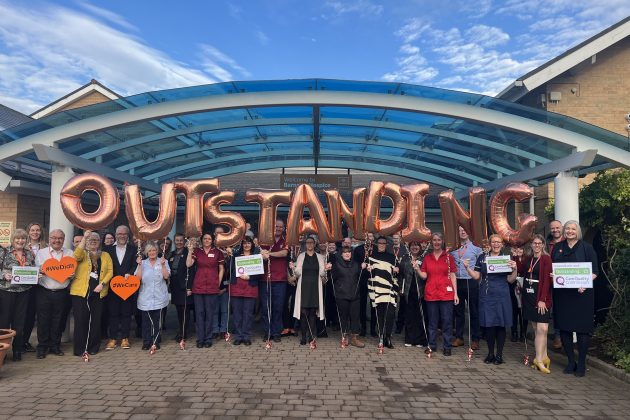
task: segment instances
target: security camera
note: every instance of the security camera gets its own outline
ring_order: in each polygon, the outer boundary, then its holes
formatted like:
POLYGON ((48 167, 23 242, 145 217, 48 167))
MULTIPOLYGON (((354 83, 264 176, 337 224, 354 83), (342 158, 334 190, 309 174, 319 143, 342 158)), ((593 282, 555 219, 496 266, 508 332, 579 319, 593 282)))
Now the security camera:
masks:
POLYGON ((627 124, 625 127, 626 131, 630 132, 630 124, 627 124))
POLYGON ((625 119, 629 122, 630 122, 630 113, 628 113, 625 115, 625 119))

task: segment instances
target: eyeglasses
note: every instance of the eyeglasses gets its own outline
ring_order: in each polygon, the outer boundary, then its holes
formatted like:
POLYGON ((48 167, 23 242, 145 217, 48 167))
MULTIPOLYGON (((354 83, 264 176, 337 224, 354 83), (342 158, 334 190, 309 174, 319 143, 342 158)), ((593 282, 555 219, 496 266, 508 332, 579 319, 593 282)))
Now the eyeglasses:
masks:
POLYGON ((377 242, 377 245, 387 245, 387 242, 377 242))
POLYGON ((532 242, 532 246, 541 246, 543 245, 542 242, 532 242))
POLYGON ((501 241, 492 241, 491 244, 496 244, 500 245, 504 243, 501 241))
POLYGON ((48 239, 55 240, 63 240, 66 238, 64 237, 56 237, 52 236, 48 239))

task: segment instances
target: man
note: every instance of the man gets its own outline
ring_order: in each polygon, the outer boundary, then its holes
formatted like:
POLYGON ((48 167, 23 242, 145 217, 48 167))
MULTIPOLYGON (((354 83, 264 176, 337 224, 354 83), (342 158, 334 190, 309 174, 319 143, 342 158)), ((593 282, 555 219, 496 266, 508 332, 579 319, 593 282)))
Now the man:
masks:
POLYGON ((399 269, 395 264, 395 257, 387 251, 387 240, 384 236, 377 239, 377 248, 370 256, 367 264, 363 263, 362 267, 366 268, 370 273, 370 277, 368 281, 368 292, 372 306, 375 310, 377 320, 378 336, 384 346, 390 348, 394 348, 391 339, 396 310, 399 287, 397 280, 397 276, 399 269))
POLYGON ((283 321, 282 317, 284 309, 285 296, 288 278, 288 251, 284 234, 285 225, 283 221, 279 219, 275 222, 274 237, 274 243, 271 247, 263 245, 261 253, 263 257, 265 265, 265 273, 263 282, 259 286, 260 309, 263 323, 265 341, 272 339, 276 342, 281 342, 281 332, 283 321))
MULTIPOLYGON (((61 320, 64 308, 69 295, 69 285, 74 274, 67 277, 62 283, 45 275, 40 268, 41 275, 36 293, 37 329, 38 344, 37 349, 37 359, 44 359, 49 352, 59 356, 65 354, 60 350, 61 334, 61 320)), ((36 265, 40 267, 49 259, 53 258, 59 261, 65 256, 73 257, 73 251, 64 247, 65 233, 59 229, 53 229, 49 235, 49 247, 41 249, 36 254, 36 265)))
POLYGON ((73 240, 73 249, 74 251, 81 242, 83 238, 83 235, 74 235, 73 240))
MULTIPOLYGON (((468 273, 464 265, 464 260, 468 260, 469 264, 474 264, 478 256, 482 253, 482 249, 476 246, 470 241, 468 233, 460 226, 459 229, 460 247, 451 253, 456 263, 457 293, 460 302, 468 301, 471 341, 470 345, 473 350, 479 350, 480 327, 479 322, 479 309, 478 305, 479 297, 479 285, 477 281, 472 279, 468 273)), ((465 304, 454 305, 455 331, 455 336, 452 342, 453 347, 464 346, 464 329, 466 321, 465 304)))
MULTIPOLYGON (((131 317, 135 308, 135 302, 134 295, 124 300, 114 293, 108 293, 107 298, 107 303, 109 315, 109 328, 108 335, 109 339, 106 345, 106 350, 112 350, 116 348, 120 339, 120 347, 126 350, 130 348, 129 338, 130 332, 131 317)), ((136 268, 136 247, 130 243, 130 232, 127 226, 121 225, 116 228, 115 235, 116 241, 114 245, 104 247, 104 251, 110 255, 113 263, 113 275, 127 278, 135 272, 136 268)))
MULTIPOLYGON (((562 235, 563 224, 558 220, 553 220, 549 223, 550 237, 548 243, 548 248, 549 255, 552 255, 555 245, 564 240, 564 238, 562 235)), ((560 336, 560 330, 556 328, 554 324, 554 338, 552 346, 554 349, 558 350, 562 348, 562 344, 560 336)))
MULTIPOLYGON (((220 286, 215 313, 213 319, 213 323, 212 334, 215 339, 219 338, 223 339, 227 333, 228 325, 227 326, 229 308, 228 307, 229 294, 227 292, 231 279, 231 264, 230 260, 231 256, 227 249, 221 247, 220 251, 223 253, 226 270, 222 283, 220 286)), ((214 236, 216 241, 217 235, 226 233, 224 227, 219 225, 214 228, 214 236)))
MULTIPOLYGON (((64 303, 61 318, 60 325, 60 329, 62 336, 62 342, 66 343, 71 341, 70 334, 70 328, 69 315, 72 308, 72 303, 69 293, 64 303)), ((83 239, 83 235, 79 234, 73 236, 73 244, 72 248, 74 251, 83 239)))
MULTIPOLYGON (((366 309, 368 294, 368 280, 370 276, 368 271, 362 268, 359 281, 360 299, 359 303, 360 311, 360 324, 361 322, 360 336, 366 336, 366 330, 367 316, 366 309)), ((366 263, 371 253, 374 240, 374 233, 367 233, 365 243, 357 246, 354 248, 353 259, 360 264, 366 263)), ((374 310, 370 305, 371 311, 371 337, 377 337, 376 326, 376 318, 374 310)))

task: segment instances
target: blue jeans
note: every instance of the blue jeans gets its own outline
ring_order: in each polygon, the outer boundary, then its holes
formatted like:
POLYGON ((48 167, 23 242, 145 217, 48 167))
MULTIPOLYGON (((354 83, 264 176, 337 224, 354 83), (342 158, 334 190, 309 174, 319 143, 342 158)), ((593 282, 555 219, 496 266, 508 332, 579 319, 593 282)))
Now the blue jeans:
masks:
POLYGON ((202 344, 212 344, 212 333, 213 319, 216 309, 218 299, 218 295, 198 294, 194 294, 193 297, 195 309, 197 343, 202 344))
POLYGON ((441 323, 443 342, 443 349, 450 349, 452 346, 451 342, 452 334, 452 329, 454 301, 427 301, 428 319, 428 343, 430 348, 434 351, 437 349, 437 329, 441 323))
POLYGON ((219 333, 223 333, 227 332, 228 324, 227 326, 228 316, 228 299, 229 295, 227 291, 221 295, 217 295, 217 303, 215 312, 214 317, 212 333, 214 334, 219 333))
POLYGON ((271 282, 268 284, 265 282, 259 282, 259 290, 260 306, 263 330, 265 336, 269 335, 270 337, 280 336, 283 323, 282 316, 284 308, 284 303, 287 284, 286 280, 281 282, 271 282), (269 298, 267 289, 270 285, 271 299, 271 320, 269 319, 268 306, 268 300, 269 298))
POLYGON ((251 332, 254 316, 255 298, 239 297, 231 297, 231 303, 234 326, 234 335, 235 340, 251 340, 251 332))
POLYGON ((142 317, 142 337, 144 345, 151 345, 156 344, 161 342, 161 321, 162 309, 157 310, 141 311, 142 317))

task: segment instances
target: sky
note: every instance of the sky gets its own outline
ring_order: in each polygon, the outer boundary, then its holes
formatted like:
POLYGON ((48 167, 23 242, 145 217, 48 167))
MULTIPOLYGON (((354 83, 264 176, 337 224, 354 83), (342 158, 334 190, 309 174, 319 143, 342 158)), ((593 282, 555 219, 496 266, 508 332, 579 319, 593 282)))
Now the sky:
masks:
POLYGON ((398 0, 325 0, 205 1, 183 0, 86 1, 0 0, 0 103, 28 114, 80 87, 94 78, 123 96, 155 90, 235 80, 322 78, 402 82, 495 95, 520 76, 630 15, 630 3, 626 0, 398 0))

